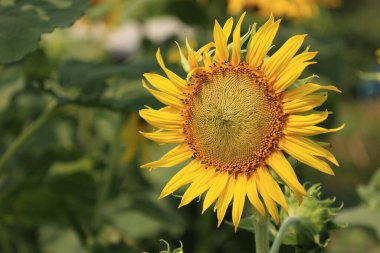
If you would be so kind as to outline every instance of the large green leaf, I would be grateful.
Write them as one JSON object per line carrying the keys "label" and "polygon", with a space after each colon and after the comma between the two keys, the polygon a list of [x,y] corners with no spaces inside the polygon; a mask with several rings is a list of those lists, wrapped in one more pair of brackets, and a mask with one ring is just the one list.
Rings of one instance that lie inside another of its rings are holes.
{"label": "large green leaf", "polygon": [[369,184],[367,185],[362,185],[357,188],[359,195],[363,201],[361,205],[347,209],[343,211],[337,216],[336,220],[337,222],[346,223],[351,227],[364,227],[368,228],[376,233],[377,236],[380,240],[380,223],[378,222],[380,219],[380,169],[378,169],[373,176]]}
{"label": "large green leaf", "polygon": [[27,1],[21,0],[15,0],[8,4],[0,2],[0,63],[5,63],[19,60],[28,53],[36,49],[40,38],[41,34],[50,32],[57,27],[65,27],[71,25],[75,20],[81,16],[89,4],[89,0],[31,0]]}
{"label": "large green leaf", "polygon": [[[144,72],[148,71],[148,67],[152,65],[152,61],[143,61],[124,64],[120,64],[103,62],[89,62],[73,60],[69,60],[60,65],[59,72],[59,85],[71,96],[68,101],[70,103],[79,104],[83,106],[105,108],[126,112],[128,111],[141,109],[145,104],[154,107],[159,103],[152,95],[145,90],[141,84],[141,78]],[[138,81],[134,80],[138,77]]]}
{"label": "large green leaf", "polygon": [[82,98],[86,99],[99,97],[106,87],[106,79],[113,75],[116,75],[124,72],[125,66],[121,65],[101,63],[97,63],[77,61],[72,60],[63,63],[59,70],[60,77],[59,82],[61,86],[68,89],[71,88],[75,88],[79,89],[80,95]]}

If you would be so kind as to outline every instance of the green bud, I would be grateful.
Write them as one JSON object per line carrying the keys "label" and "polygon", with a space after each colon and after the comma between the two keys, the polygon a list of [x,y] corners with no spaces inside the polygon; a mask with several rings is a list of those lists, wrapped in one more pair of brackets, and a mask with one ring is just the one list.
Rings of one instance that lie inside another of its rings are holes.
{"label": "green bud", "polygon": [[339,207],[332,207],[335,201],[335,198],[326,199],[322,200],[320,197],[321,193],[321,186],[317,184],[312,186],[308,190],[308,196],[304,197],[302,203],[299,205],[297,200],[287,187],[285,190],[285,194],[288,202],[289,210],[287,215],[282,209],[281,214],[281,219],[282,223],[286,219],[295,219],[293,225],[288,228],[283,239],[282,243],[286,245],[290,245],[294,246],[298,249],[297,252],[319,252],[322,248],[326,247],[329,241],[329,233],[332,229],[336,229],[342,227],[333,222],[334,218],[341,209],[342,205]]}

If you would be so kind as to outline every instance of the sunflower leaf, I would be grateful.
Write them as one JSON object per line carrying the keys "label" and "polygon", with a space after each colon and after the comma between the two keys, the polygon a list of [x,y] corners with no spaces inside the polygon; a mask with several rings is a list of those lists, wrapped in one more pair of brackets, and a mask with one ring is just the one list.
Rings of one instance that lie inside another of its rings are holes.
{"label": "sunflower leaf", "polygon": [[0,3],[0,63],[5,63],[12,62],[22,59],[27,53],[36,50],[41,34],[51,32],[57,27],[65,27],[71,25],[75,20],[81,16],[89,4],[89,0],[31,0],[27,1],[21,0],[17,0],[4,3]]}

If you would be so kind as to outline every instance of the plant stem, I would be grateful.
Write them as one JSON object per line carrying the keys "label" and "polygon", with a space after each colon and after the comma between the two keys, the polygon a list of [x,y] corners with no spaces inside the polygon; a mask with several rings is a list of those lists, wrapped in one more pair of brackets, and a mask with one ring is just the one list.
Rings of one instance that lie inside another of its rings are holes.
{"label": "plant stem", "polygon": [[106,168],[104,172],[103,178],[104,180],[99,192],[98,199],[96,206],[94,224],[97,229],[101,224],[101,212],[104,204],[107,200],[109,196],[110,190],[112,184],[112,180],[116,173],[118,168],[119,158],[120,154],[120,150],[122,139],[120,135],[122,128],[122,123],[121,114],[116,114],[115,118],[116,117],[114,125],[115,128],[114,137],[111,144],[108,163]]}
{"label": "plant stem", "polygon": [[274,240],[273,244],[271,248],[270,253],[278,253],[281,245],[281,243],[285,235],[285,233],[289,227],[299,221],[298,220],[298,219],[294,217],[290,217],[290,216],[286,218],[282,224]]}
{"label": "plant stem", "polygon": [[254,225],[255,231],[255,239],[256,249],[256,253],[268,253],[269,251],[268,229],[268,219],[265,219],[260,216],[262,215],[256,215],[254,216],[255,222],[255,227]]}
{"label": "plant stem", "polygon": [[35,133],[49,120],[57,108],[55,101],[51,104],[49,104],[45,111],[39,117],[14,140],[2,156],[1,155],[0,162],[0,173],[4,168],[6,164],[15,154],[29,139]]}

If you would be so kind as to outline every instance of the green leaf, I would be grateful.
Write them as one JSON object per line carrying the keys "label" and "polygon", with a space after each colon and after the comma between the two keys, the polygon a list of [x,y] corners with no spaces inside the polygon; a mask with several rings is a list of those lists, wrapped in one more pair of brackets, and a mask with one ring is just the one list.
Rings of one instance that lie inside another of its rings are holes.
{"label": "green leaf", "polygon": [[19,60],[27,54],[37,48],[41,34],[51,32],[57,27],[65,27],[70,25],[81,16],[89,4],[89,0],[31,0],[27,1],[21,0],[15,0],[8,5],[0,4],[0,63],[6,63]]}
{"label": "green leaf", "polygon": [[3,69],[0,69],[0,111],[1,113],[6,111],[9,106],[11,101],[14,94],[18,92],[24,88],[24,79],[20,70],[21,69],[15,68],[7,68]]}
{"label": "green leaf", "polygon": [[71,174],[55,175],[50,177],[48,183],[53,192],[57,195],[59,200],[62,204],[62,208],[65,207],[67,212],[75,213],[75,217],[81,217],[86,220],[90,220],[93,214],[94,209],[96,202],[96,191],[97,193],[95,182],[91,174],[83,172],[76,172]]}
{"label": "green leaf", "polygon": [[368,206],[377,210],[380,210],[380,169],[378,169],[373,176],[369,184],[365,186],[358,186],[357,190],[359,195],[361,198]]}
{"label": "green leaf", "polygon": [[65,62],[60,66],[59,73],[59,85],[64,89],[66,94],[70,94],[67,98],[57,95],[58,99],[62,99],[63,102],[74,103],[82,106],[115,110],[126,112],[143,108],[145,104],[152,107],[156,107],[159,103],[150,93],[145,90],[141,84],[141,78],[143,73],[149,71],[151,65],[153,65],[151,61],[138,61],[125,64],[118,64],[106,62],[98,63],[71,60]]}
{"label": "green leaf", "polygon": [[378,222],[380,219],[380,169],[378,169],[373,176],[369,184],[364,186],[364,185],[358,187],[358,191],[359,195],[364,202],[359,206],[347,209],[341,212],[336,219],[337,222],[341,222],[346,223],[350,226],[366,227],[370,229],[375,232],[378,238],[380,239],[380,223]]}
{"label": "green leaf", "polygon": [[[73,60],[64,62],[60,67],[59,72],[59,84],[66,89],[75,89],[79,90],[79,96],[83,99],[91,99],[98,98],[107,87],[108,83],[108,79],[112,78],[121,77],[136,78],[140,79],[144,73],[141,69],[144,63],[123,64],[105,63],[97,63]],[[125,87],[129,87],[131,82],[127,83],[125,79],[123,79],[122,87],[118,87],[117,93],[120,94]],[[140,80],[137,85],[143,90]],[[129,90],[127,96],[131,93]]]}
{"label": "green leaf", "polygon": [[113,75],[122,73],[124,70],[124,66],[102,63],[96,63],[76,61],[66,61],[60,68],[59,72],[60,76],[59,81],[60,85],[68,89],[73,88],[79,89],[80,97],[87,99],[99,97],[101,93],[105,90],[106,86],[106,79]]}
{"label": "green leaf", "polygon": [[154,236],[163,231],[173,234],[181,233],[185,225],[185,222],[182,217],[178,214],[177,210],[168,205],[167,201],[158,201],[156,196],[151,194],[147,194],[143,192],[137,193],[137,192],[132,195],[120,195],[116,198],[106,203],[102,208],[102,216],[103,224],[117,228],[123,234],[131,238],[140,239]]}
{"label": "green leaf", "polygon": [[41,245],[43,252],[63,253],[70,252],[85,252],[85,251],[79,239],[73,230],[68,228],[62,228],[51,226],[43,226],[38,230],[39,236],[38,238]]}
{"label": "green leaf", "polygon": [[360,206],[352,208],[342,211],[336,219],[337,222],[342,223],[347,223],[349,227],[355,226],[362,227],[366,227],[372,229],[376,234],[379,239],[380,239],[380,223],[378,222],[380,219],[380,212],[377,210],[372,209],[366,206]]}

